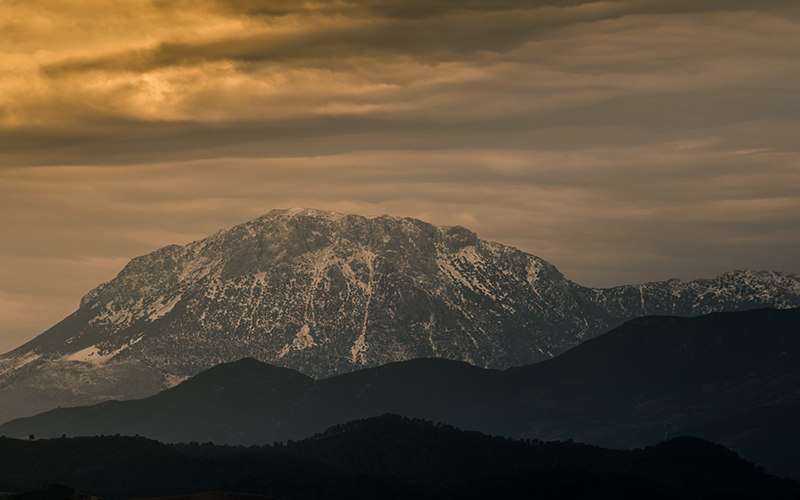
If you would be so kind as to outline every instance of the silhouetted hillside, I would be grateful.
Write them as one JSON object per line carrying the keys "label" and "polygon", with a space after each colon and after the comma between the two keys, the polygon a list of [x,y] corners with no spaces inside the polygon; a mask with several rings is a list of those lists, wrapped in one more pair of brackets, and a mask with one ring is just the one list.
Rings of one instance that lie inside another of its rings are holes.
{"label": "silhouetted hillside", "polygon": [[651,498],[728,493],[777,499],[800,487],[800,483],[775,478],[721,446],[695,438],[679,438],[643,449],[623,451],[567,442],[523,441],[464,431],[445,425],[390,415],[340,425],[305,440],[255,447],[233,447],[194,443],[167,445],[142,438],[115,436],[37,440],[0,439],[0,491],[26,491],[54,482],[111,500],[117,499],[185,495],[206,491],[232,491],[254,495],[268,495],[290,500],[321,499],[393,499],[418,500],[477,498],[529,498],[533,491],[541,499],[599,498]]}
{"label": "silhouetted hillside", "polygon": [[726,419],[686,429],[683,434],[700,437],[726,446],[743,456],[765,467],[770,473],[800,481],[800,430],[800,405],[765,407],[742,413]]}
{"label": "silhouetted hillside", "polygon": [[390,474],[409,481],[438,484],[458,483],[490,475],[507,475],[513,472],[536,475],[548,468],[559,469],[558,476],[577,470],[584,471],[589,477],[638,478],[642,484],[673,494],[705,494],[725,490],[754,494],[780,494],[781,487],[772,490],[775,478],[765,475],[762,469],[721,446],[696,438],[676,438],[643,449],[614,450],[574,442],[517,440],[461,430],[451,426],[392,415],[391,414],[332,427],[324,433],[278,448],[288,453],[317,460],[351,471],[370,474]]}
{"label": "silhouetted hillside", "polygon": [[[185,451],[144,438],[107,436],[87,438],[71,438],[31,441],[0,439],[0,491],[29,491],[40,485],[55,482],[108,499],[117,499],[172,496],[205,491],[230,491],[301,500],[322,498],[339,499],[357,499],[390,493],[387,498],[408,498],[405,483],[390,477],[374,477],[362,482],[352,475],[316,461],[261,449],[226,448],[203,445],[189,446]],[[192,448],[204,449],[204,453],[191,453]]]}
{"label": "silhouetted hillside", "polygon": [[525,416],[531,431],[520,434],[548,438],[573,438],[578,441],[621,447],[639,446],[679,434],[683,428],[728,417],[754,408],[800,401],[800,309],[784,311],[762,309],[738,313],[716,313],[696,318],[658,317],[639,318],[575,348],[552,360],[508,371],[518,406],[515,411]]}

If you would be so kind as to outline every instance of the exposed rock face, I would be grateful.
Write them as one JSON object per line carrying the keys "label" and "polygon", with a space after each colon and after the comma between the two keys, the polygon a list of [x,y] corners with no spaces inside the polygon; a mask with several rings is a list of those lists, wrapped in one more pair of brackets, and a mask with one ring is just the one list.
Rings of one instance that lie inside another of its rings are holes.
{"label": "exposed rock face", "polygon": [[[687,316],[768,306],[783,308],[800,306],[800,276],[768,272],[732,272],[712,280],[672,281],[603,289],[585,288],[566,279],[552,264],[511,247],[481,240],[464,227],[437,227],[415,219],[385,216],[366,217],[303,209],[278,210],[183,247],[172,245],[132,260],[113,281],[100,285],[83,297],[79,310],[37,338],[0,358],[0,421],[35,411],[8,412],[3,401],[26,383],[57,398],[78,396],[74,404],[153,393],[218,363],[249,357],[320,377],[417,357],[444,357],[500,369],[546,359],[639,315],[666,314]],[[67,374],[61,380],[89,379],[102,390],[76,384],[33,383],[33,379],[52,379],[54,370]]]}

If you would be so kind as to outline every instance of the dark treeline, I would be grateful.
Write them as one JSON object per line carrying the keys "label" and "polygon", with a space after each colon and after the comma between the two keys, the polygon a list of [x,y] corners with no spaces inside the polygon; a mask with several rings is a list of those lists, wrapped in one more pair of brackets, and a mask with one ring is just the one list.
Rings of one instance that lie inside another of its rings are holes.
{"label": "dark treeline", "polygon": [[85,493],[111,499],[158,497],[209,491],[232,491],[294,500],[329,499],[442,499],[529,498],[554,499],[587,498],[607,499],[618,498],[730,497],[780,499],[800,490],[800,483],[766,475],[761,468],[719,445],[694,438],[676,438],[644,449],[614,450],[572,442],[516,440],[460,430],[454,427],[392,415],[387,415],[332,427],[326,432],[303,440],[257,446],[224,446],[197,442],[168,445],[138,437],[109,436],[36,440],[0,439],[0,491],[25,492],[52,482],[71,486]]}

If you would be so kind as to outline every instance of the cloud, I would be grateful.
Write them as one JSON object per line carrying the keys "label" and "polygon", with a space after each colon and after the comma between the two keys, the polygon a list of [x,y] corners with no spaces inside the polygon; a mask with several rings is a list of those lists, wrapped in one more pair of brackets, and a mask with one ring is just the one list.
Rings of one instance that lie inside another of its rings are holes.
{"label": "cloud", "polygon": [[800,109],[800,12],[795,1],[686,0],[541,1],[417,0],[132,0],[122,3],[93,0],[0,1],[0,243],[0,312],[26,301],[45,305],[13,318],[14,326],[0,332],[39,334],[43,319],[54,322],[92,286],[113,276],[128,259],[168,243],[185,243],[279,207],[308,206],[351,213],[384,213],[413,216],[444,225],[463,224],[486,238],[514,245],[545,258],[581,284],[608,285],[668,278],[710,276],[736,267],[800,271],[797,267]]}
{"label": "cloud", "polygon": [[221,61],[244,63],[282,63],[307,67],[339,68],[352,65],[352,59],[400,56],[436,61],[453,61],[478,52],[495,52],[509,50],[569,22],[604,18],[603,13],[593,11],[577,16],[531,9],[508,11],[486,11],[457,13],[449,16],[418,19],[383,17],[312,16],[308,19],[251,25],[247,30],[199,40],[195,37],[179,41],[161,41],[153,45],[91,57],[68,59],[43,66],[44,74],[54,77],[67,73],[94,71],[123,72],[146,72],[174,66],[190,66]]}
{"label": "cloud", "polygon": [[[92,167],[24,169],[4,174],[0,192],[6,200],[3,213],[11,206],[28,217],[17,222],[6,220],[3,234],[28,235],[24,238],[10,238],[0,248],[6,255],[86,255],[91,247],[94,256],[123,260],[171,242],[185,243],[279,207],[308,206],[358,213],[386,213],[423,217],[441,225],[466,224],[485,238],[514,243],[555,263],[579,282],[606,283],[627,270],[630,253],[646,249],[668,260],[668,252],[657,251],[660,244],[676,245],[674,231],[691,230],[695,236],[680,243],[689,255],[697,237],[711,228],[718,233],[717,250],[729,252],[728,243],[744,235],[757,236],[750,244],[772,245],[774,235],[798,228],[800,177],[796,169],[799,153],[754,152],[732,153],[712,139],[632,147],[600,147],[567,151],[498,150],[468,149],[421,152],[383,150],[317,157],[242,159],[222,159],[113,168]],[[619,256],[603,265],[605,277],[579,272],[586,248],[599,243],[612,246]],[[684,271],[662,263],[638,276],[639,281],[659,272],[691,277],[712,268],[721,272],[730,262],[696,260]],[[44,227],[39,248],[27,248],[36,232],[31,231],[31,219]],[[536,241],[574,252],[575,258],[553,253]],[[791,253],[785,254],[782,269],[797,268]],[[758,267],[774,267],[755,256],[751,262]]]}
{"label": "cloud", "polygon": [[[453,122],[524,119],[523,129],[576,112],[579,125],[592,125],[604,103],[618,111],[654,104],[656,109],[624,119],[651,126],[650,116],[673,109],[671,103],[652,101],[653,97],[681,96],[682,102],[705,101],[710,93],[746,89],[755,95],[745,98],[741,120],[755,119],[753,108],[767,92],[794,92],[798,75],[796,18],[786,2],[768,2],[757,12],[741,10],[745,3],[706,2],[702,8],[686,2],[425,2],[200,2],[193,7],[140,0],[115,11],[92,0],[67,5],[43,1],[15,5],[17,15],[9,15],[4,30],[24,34],[5,41],[5,78],[0,84],[0,135],[47,136],[54,144],[78,136],[78,140],[98,141],[111,122],[135,135],[138,122],[148,127],[171,122],[181,127],[159,127],[166,133],[183,134],[192,127],[200,144],[205,125],[254,131],[290,120],[321,123],[329,119],[354,123],[365,117],[381,121],[380,129]],[[733,108],[718,102],[705,116],[722,116]],[[96,17],[86,16],[90,8],[99,11]],[[344,135],[354,131],[345,125]]]}

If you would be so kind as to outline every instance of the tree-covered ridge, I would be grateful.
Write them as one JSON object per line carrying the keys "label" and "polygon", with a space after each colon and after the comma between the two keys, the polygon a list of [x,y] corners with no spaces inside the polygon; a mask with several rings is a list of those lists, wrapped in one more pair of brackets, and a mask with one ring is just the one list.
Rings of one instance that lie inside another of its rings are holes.
{"label": "tree-covered ridge", "polygon": [[206,491],[230,491],[295,500],[379,499],[520,498],[566,499],[571,498],[653,498],[711,495],[726,492],[776,500],[800,488],[800,483],[769,476],[762,469],[721,446],[694,438],[677,438],[644,449],[614,450],[571,442],[508,439],[392,414],[331,427],[324,433],[303,440],[246,447],[193,442],[169,445],[139,437],[108,436],[35,440],[0,439],[0,491],[28,491],[53,481],[108,500],[168,496]]}

